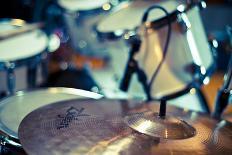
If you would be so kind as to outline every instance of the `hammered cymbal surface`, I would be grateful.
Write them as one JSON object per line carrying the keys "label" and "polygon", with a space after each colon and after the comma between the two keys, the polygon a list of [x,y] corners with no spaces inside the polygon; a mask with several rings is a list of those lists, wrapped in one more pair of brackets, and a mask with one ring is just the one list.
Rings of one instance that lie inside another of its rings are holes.
{"label": "hammered cymbal surface", "polygon": [[159,139],[141,134],[131,129],[125,122],[125,117],[141,113],[158,112],[159,108],[159,104],[155,103],[146,104],[146,102],[121,100],[110,100],[106,99],[96,100],[84,99],[82,100],[72,100],[64,102],[59,102],[46,106],[40,108],[32,112],[24,118],[19,128],[19,139],[24,149],[28,154],[39,155],[53,155],[96,154],[127,154],[131,155],[142,154],[205,154],[232,154],[232,124],[226,121],[217,121],[212,119],[206,115],[190,111],[186,111],[170,106],[167,107],[167,113],[169,117],[173,116],[185,121],[196,129],[196,135],[190,138],[179,140]]}

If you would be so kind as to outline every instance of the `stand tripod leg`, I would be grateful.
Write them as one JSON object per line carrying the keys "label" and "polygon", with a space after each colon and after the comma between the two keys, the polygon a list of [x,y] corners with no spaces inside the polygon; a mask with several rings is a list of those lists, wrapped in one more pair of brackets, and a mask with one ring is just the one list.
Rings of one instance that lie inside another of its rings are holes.
{"label": "stand tripod leg", "polygon": [[205,96],[203,92],[201,92],[203,91],[199,89],[201,88],[194,88],[196,89],[196,93],[200,101],[200,104],[202,108],[206,113],[210,114],[210,110]]}
{"label": "stand tripod leg", "polygon": [[7,84],[9,93],[12,94],[15,92],[15,79],[16,81],[15,76],[14,70],[14,66],[12,63],[12,66],[11,64],[9,68],[8,66],[7,73]]}
{"label": "stand tripod leg", "polygon": [[36,77],[37,69],[34,65],[33,67],[29,67],[27,71],[27,80],[29,88],[34,88],[36,85]]}

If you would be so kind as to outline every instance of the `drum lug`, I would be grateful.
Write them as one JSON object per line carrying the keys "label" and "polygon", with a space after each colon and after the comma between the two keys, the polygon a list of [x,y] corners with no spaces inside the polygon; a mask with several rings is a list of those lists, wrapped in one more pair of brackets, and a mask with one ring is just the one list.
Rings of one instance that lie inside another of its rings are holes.
{"label": "drum lug", "polygon": [[187,0],[186,4],[187,3],[191,8],[191,6],[195,6],[195,5],[199,7],[201,9],[205,9],[207,6],[205,1],[203,0]]}
{"label": "drum lug", "polygon": [[187,15],[186,14],[182,12],[183,13],[181,13],[178,15],[178,19],[177,19],[181,29],[183,33],[185,33],[191,28],[191,24],[189,20],[188,19]]}
{"label": "drum lug", "polygon": [[15,68],[15,64],[10,62],[5,62],[5,64],[4,64],[6,69],[14,69]]}
{"label": "drum lug", "polygon": [[6,142],[4,136],[0,136],[0,146],[5,146],[6,144]]}
{"label": "drum lug", "polygon": [[200,1],[198,4],[198,5],[200,9],[201,10],[206,9],[207,5],[205,1]]}
{"label": "drum lug", "polygon": [[[218,48],[219,44],[215,37],[213,36],[208,36],[208,42],[213,58],[214,62],[217,62],[218,54]],[[216,63],[215,65],[217,65]]]}

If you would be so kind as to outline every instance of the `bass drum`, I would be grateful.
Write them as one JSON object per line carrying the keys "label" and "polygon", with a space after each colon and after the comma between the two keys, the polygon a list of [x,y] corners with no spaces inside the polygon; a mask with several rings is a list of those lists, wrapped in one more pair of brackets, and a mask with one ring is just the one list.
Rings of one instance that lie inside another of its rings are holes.
{"label": "bass drum", "polygon": [[61,101],[65,101],[73,99],[80,99],[87,98],[98,99],[103,96],[92,92],[77,89],[69,88],[57,88],[53,87],[55,88],[41,89],[30,91],[19,91],[14,95],[1,100],[0,105],[0,132],[1,150],[2,150],[1,154],[24,154],[24,152],[19,141],[18,136],[18,128],[21,122],[25,116],[34,110],[45,105]]}
{"label": "bass drum", "polygon": [[[152,83],[150,93],[153,99],[159,99],[166,97],[175,98],[179,94],[188,90],[192,87],[208,82],[209,76],[212,71],[214,64],[213,56],[206,37],[199,12],[199,4],[205,4],[200,1],[197,3],[187,3],[186,1],[178,0],[169,0],[161,1],[149,0],[145,1],[135,0],[130,3],[122,4],[108,16],[98,23],[97,30],[101,37],[108,38],[116,37],[115,38],[126,36],[126,32],[130,31],[141,36],[140,37],[142,42],[140,48],[135,57],[140,67],[145,73],[147,77],[147,83],[151,83],[152,76],[161,60],[163,55],[163,48],[166,41],[167,33],[168,18],[170,17],[172,30],[167,56],[157,76]],[[161,11],[156,9],[152,10],[149,14],[148,20],[144,26],[141,25],[142,16],[147,9],[153,5],[158,5],[163,7],[169,12],[169,16],[167,16]],[[136,94],[144,92],[139,85],[137,79],[133,79],[130,85],[130,94]],[[125,64],[117,63],[123,68],[125,68]],[[125,57],[121,57],[120,61]]]}

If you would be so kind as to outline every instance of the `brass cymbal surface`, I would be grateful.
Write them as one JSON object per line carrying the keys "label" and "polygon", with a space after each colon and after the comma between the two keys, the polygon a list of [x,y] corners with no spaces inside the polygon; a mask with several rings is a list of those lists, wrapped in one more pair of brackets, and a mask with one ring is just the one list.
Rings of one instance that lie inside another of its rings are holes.
{"label": "brass cymbal surface", "polygon": [[99,100],[83,99],[71,100],[63,102],[59,102],[42,107],[32,112],[24,118],[19,127],[19,139],[24,149],[28,154],[39,155],[58,155],[63,154],[67,155],[82,154],[127,154],[131,155],[142,154],[206,154],[232,154],[232,124],[224,120],[220,121],[211,119],[209,116],[195,112],[188,111],[176,108],[172,106],[167,106],[167,113],[171,119],[172,115],[174,117],[183,120],[193,127],[196,131],[195,135],[192,137],[184,139],[171,139],[156,138],[139,133],[128,126],[125,122],[125,118],[132,115],[142,114],[158,112],[159,108],[159,104],[154,102],[146,103],[147,102],[128,100],[115,100],[103,99]]}

